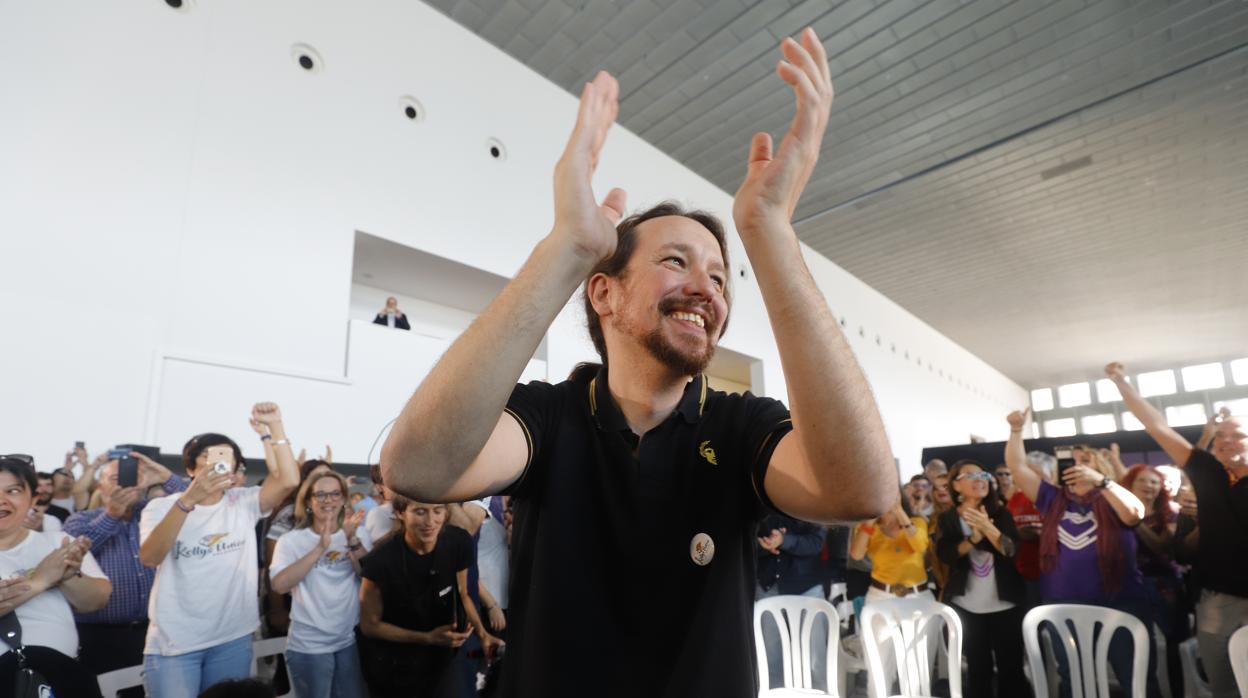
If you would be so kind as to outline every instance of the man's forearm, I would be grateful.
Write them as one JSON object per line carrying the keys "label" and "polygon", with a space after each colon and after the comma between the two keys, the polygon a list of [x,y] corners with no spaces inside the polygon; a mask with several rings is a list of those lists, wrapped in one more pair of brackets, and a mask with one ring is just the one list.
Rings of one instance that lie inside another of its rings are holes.
{"label": "man's forearm", "polygon": [[75,537],[84,535],[91,539],[93,549],[115,536],[125,528],[122,521],[112,516],[105,510],[101,510],[89,519],[84,516],[78,515],[71,517],[64,526],[64,532]]}
{"label": "man's forearm", "polygon": [[883,509],[893,502],[899,487],[888,440],[872,392],[847,342],[804,261],[795,233],[787,225],[784,230],[743,233],[742,237],[763,296],[769,320],[775,336],[786,381],[792,419],[814,479],[849,500],[877,504],[866,508]]}
{"label": "man's forearm", "polygon": [[548,329],[592,265],[552,234],[541,241],[514,279],[457,340],[430,371],[402,411],[382,449],[383,478],[389,487],[424,501],[438,501],[460,477],[485,446],[514,387]]}
{"label": "man's forearm", "polygon": [[414,644],[430,644],[427,633],[418,631],[410,630],[382,621],[361,623],[361,632],[371,638],[397,643]]}
{"label": "man's forearm", "polygon": [[1128,410],[1147,428],[1158,424],[1167,425],[1164,415],[1140,395],[1130,383],[1124,380],[1113,380],[1119,391]]}

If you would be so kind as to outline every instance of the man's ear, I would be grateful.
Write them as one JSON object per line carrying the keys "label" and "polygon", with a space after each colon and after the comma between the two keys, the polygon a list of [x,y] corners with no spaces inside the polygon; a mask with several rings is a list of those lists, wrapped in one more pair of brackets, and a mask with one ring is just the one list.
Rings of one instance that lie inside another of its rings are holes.
{"label": "man's ear", "polygon": [[611,302],[611,278],[604,273],[600,272],[590,277],[587,282],[587,295],[594,309],[601,318],[612,314]]}

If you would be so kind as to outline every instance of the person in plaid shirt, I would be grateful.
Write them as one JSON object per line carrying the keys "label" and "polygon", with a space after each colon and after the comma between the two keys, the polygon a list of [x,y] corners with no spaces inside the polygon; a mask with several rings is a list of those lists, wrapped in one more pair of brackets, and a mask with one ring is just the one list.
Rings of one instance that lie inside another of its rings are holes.
{"label": "person in plaid shirt", "polygon": [[130,454],[139,460],[138,486],[123,488],[118,485],[118,460],[112,460],[101,467],[97,487],[105,506],[74,513],[64,524],[65,533],[74,536],[87,536],[92,542],[92,553],[113,584],[113,592],[104,608],[93,613],[74,613],[80,641],[80,660],[88,669],[97,674],[142,663],[145,638],[148,624],[148,600],[157,569],[143,566],[139,558],[139,515],[148,502],[144,495],[150,487],[160,486],[168,494],[176,494],[187,489],[187,482],[176,476],[167,468],[136,452]]}

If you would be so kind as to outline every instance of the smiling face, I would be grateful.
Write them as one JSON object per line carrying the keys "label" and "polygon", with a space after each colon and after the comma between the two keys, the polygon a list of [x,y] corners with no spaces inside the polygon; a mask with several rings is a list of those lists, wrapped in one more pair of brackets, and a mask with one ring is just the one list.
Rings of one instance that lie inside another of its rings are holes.
{"label": "smiling face", "polygon": [[672,215],[650,219],[638,225],[636,247],[622,277],[611,277],[601,274],[591,277],[589,291],[595,310],[602,318],[603,329],[609,353],[629,345],[640,346],[655,360],[680,375],[695,375],[702,372],[710,361],[728,314],[729,306],[726,296],[727,272],[718,242],[709,230],[693,219]]}
{"label": "smiling face", "polygon": [[991,475],[977,465],[965,464],[955,470],[951,479],[953,489],[956,491],[962,501],[969,499],[979,501],[988,496],[990,489],[990,483]]}
{"label": "smiling face", "polygon": [[33,494],[29,489],[27,483],[10,472],[0,470],[0,535],[6,534],[22,526],[33,502]]}
{"label": "smiling face", "polygon": [[46,474],[40,473],[37,480],[38,486],[35,495],[35,500],[38,505],[49,505],[53,496],[53,482],[51,476]]}
{"label": "smiling face", "polygon": [[1222,417],[1216,427],[1212,449],[1213,454],[1218,461],[1227,467],[1233,468],[1248,465],[1248,435],[1238,417]]}
{"label": "smiling face", "polygon": [[305,506],[311,507],[315,521],[319,526],[328,522],[339,523],[344,507],[344,493],[338,478],[331,476],[320,476],[312,483]]}
{"label": "smiling face", "polygon": [[1131,487],[1132,493],[1151,509],[1156,499],[1162,490],[1163,480],[1154,470],[1142,470],[1137,475]]}
{"label": "smiling face", "polygon": [[447,518],[446,505],[416,502],[408,502],[405,509],[398,516],[408,536],[419,541],[431,548],[435,545],[439,534]]}

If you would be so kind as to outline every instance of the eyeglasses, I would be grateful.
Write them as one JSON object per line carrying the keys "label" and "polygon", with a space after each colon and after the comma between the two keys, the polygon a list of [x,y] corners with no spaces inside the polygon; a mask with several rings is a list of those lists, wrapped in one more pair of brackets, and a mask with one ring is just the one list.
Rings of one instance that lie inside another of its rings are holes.
{"label": "eyeglasses", "polygon": [[981,471],[977,472],[973,472],[963,473],[957,476],[954,480],[974,480],[989,481],[993,478],[989,473]]}
{"label": "eyeglasses", "polygon": [[325,502],[340,501],[343,497],[342,493],[337,491],[332,492],[313,492],[312,495],[317,501],[323,503]]}

